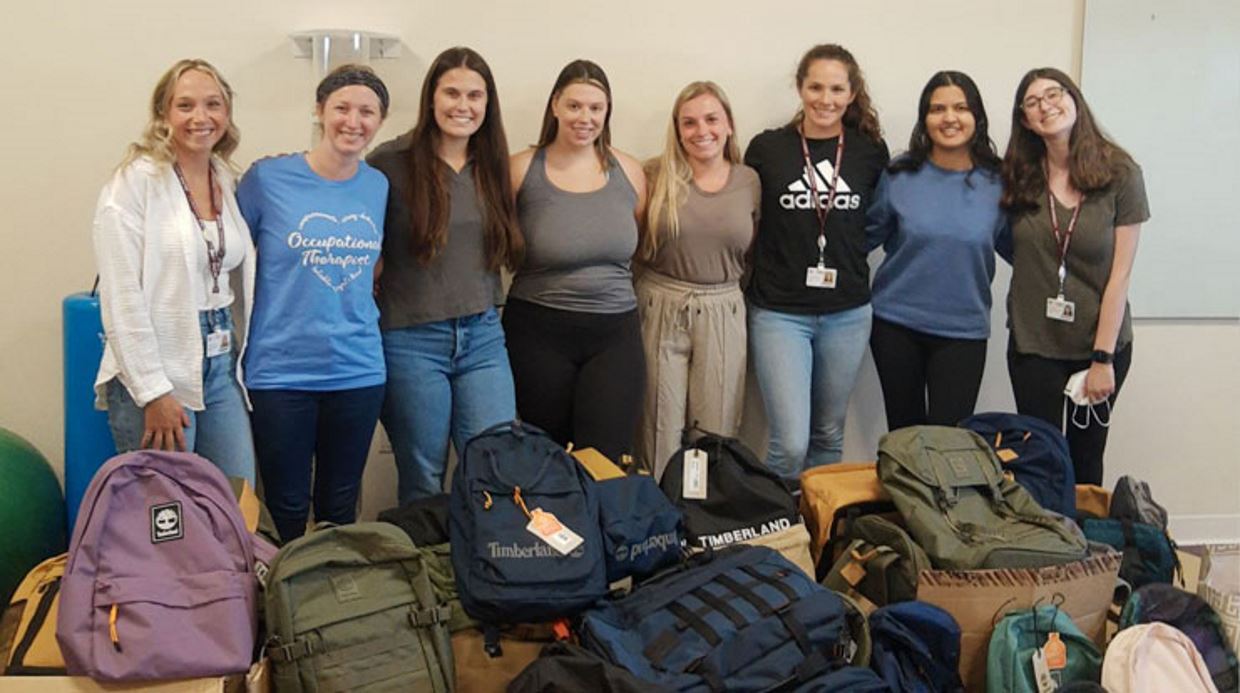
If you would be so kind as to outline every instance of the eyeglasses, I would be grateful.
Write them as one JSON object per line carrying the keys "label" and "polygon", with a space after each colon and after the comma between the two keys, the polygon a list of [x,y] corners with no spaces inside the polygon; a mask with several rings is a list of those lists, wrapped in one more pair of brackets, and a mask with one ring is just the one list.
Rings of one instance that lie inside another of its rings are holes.
{"label": "eyeglasses", "polygon": [[1043,101],[1049,106],[1057,105],[1061,100],[1064,95],[1066,90],[1062,87],[1055,86],[1045,89],[1041,95],[1032,95],[1025,98],[1021,103],[1023,110],[1030,111],[1037,109]]}

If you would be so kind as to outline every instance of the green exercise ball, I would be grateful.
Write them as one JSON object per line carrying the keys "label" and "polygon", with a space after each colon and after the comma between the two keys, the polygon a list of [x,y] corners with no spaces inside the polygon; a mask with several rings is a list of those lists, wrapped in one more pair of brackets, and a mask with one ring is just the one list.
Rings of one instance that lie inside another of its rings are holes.
{"label": "green exercise ball", "polygon": [[0,608],[7,604],[13,592],[29,570],[45,559],[66,551],[65,501],[58,480],[46,458],[29,441],[0,427],[0,527],[5,528],[0,533]]}

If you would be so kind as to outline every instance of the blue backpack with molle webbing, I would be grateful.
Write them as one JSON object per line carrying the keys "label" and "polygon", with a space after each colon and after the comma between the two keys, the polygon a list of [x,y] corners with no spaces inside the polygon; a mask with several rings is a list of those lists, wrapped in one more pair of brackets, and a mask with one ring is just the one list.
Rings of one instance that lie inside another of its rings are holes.
{"label": "blue backpack with molle webbing", "polygon": [[[467,614],[491,626],[503,623],[543,622],[575,614],[608,593],[597,493],[584,468],[542,430],[516,420],[489,428],[468,442],[454,476],[450,501],[449,528],[452,562],[461,604]],[[537,509],[551,514],[561,525],[581,537],[584,541],[565,555],[526,529]]]}
{"label": "blue backpack with molle webbing", "polygon": [[601,604],[583,615],[579,634],[584,645],[610,662],[624,668],[643,679],[679,691],[760,691],[799,687],[817,681],[848,661],[849,639],[844,602],[775,551],[764,547],[743,545],[697,555],[647,581],[626,597]]}

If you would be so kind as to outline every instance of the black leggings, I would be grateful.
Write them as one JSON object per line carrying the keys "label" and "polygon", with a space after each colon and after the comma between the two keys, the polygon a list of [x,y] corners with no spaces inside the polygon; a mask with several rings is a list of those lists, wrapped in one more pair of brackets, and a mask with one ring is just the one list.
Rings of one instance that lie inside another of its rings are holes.
{"label": "black leggings", "polygon": [[870,345],[881,384],[889,430],[924,424],[955,426],[960,420],[973,414],[981,383],[986,355],[986,340],[959,339],[935,336],[898,325],[875,317],[873,323]]}
{"label": "black leggings", "polygon": [[[1068,360],[1052,359],[1016,352],[1014,344],[1009,340],[1007,359],[1009,372],[1018,412],[1040,418],[1065,431],[1075,469],[1076,483],[1101,485],[1103,480],[1103,458],[1109,429],[1101,425],[1091,416],[1088,426],[1082,429],[1065,419],[1065,401],[1064,389],[1068,379],[1076,372],[1088,369],[1091,365],[1090,360]],[[1109,398],[1110,406],[1114,406],[1131,364],[1132,348],[1130,343],[1114,355],[1115,391]],[[1107,417],[1104,406],[1101,415]]]}
{"label": "black leggings", "polygon": [[523,420],[541,428],[562,446],[572,442],[576,448],[594,447],[613,460],[632,453],[645,383],[645,362],[637,310],[612,315],[561,310],[510,298],[504,311],[503,322],[514,379],[518,414]]}

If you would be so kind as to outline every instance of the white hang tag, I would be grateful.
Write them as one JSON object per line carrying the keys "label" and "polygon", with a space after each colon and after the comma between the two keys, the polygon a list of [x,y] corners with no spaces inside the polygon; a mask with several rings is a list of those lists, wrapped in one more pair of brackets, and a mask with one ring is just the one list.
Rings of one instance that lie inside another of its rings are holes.
{"label": "white hang tag", "polygon": [[1037,648],[1032,655],[1032,660],[1036,686],[1039,693],[1054,693],[1057,688],[1055,680],[1052,676],[1041,648]]}
{"label": "white hang tag", "polygon": [[1074,302],[1066,300],[1061,294],[1059,296],[1047,299],[1046,310],[1046,318],[1054,320],[1069,323],[1073,323],[1075,319],[1075,306]]}
{"label": "white hang tag", "polygon": [[229,353],[232,345],[231,336],[231,331],[227,329],[216,329],[209,333],[206,340],[206,356],[209,358]]}
{"label": "white hang tag", "polygon": [[820,265],[807,268],[805,282],[807,287],[814,288],[834,289],[836,287],[837,271],[835,268],[828,268]]}
{"label": "white hang tag", "polygon": [[708,455],[703,450],[692,448],[685,451],[684,456],[682,491],[682,497],[686,499],[705,500],[707,496]]}
{"label": "white hang tag", "polygon": [[536,508],[530,512],[531,518],[525,529],[563,555],[567,555],[584,542],[582,537],[566,527],[552,514],[552,513]]}

